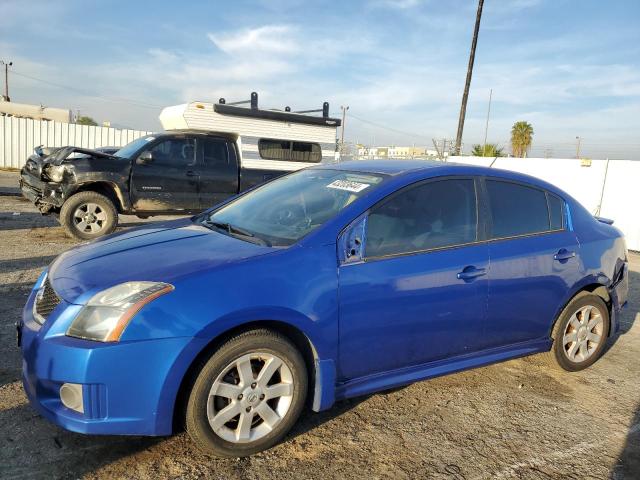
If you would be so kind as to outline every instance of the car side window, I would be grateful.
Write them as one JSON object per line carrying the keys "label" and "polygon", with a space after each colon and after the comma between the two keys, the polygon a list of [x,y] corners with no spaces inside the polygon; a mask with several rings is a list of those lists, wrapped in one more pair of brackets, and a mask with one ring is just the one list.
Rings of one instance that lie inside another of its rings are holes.
{"label": "car side window", "polygon": [[563,214],[564,208],[564,203],[562,199],[555,195],[547,192],[547,199],[549,211],[550,229],[553,230],[560,230],[564,228]]}
{"label": "car side window", "polygon": [[196,161],[195,150],[195,139],[191,138],[172,138],[162,141],[152,147],[151,152],[153,156],[153,165],[178,167],[191,166],[195,165]]}
{"label": "car side window", "polygon": [[477,213],[475,185],[473,179],[450,179],[430,182],[408,188],[393,196],[388,200],[372,209],[367,220],[365,257],[377,257],[407,253],[463,244],[477,241]]}
{"label": "car side window", "polygon": [[203,140],[203,154],[204,164],[208,166],[227,166],[229,163],[229,158],[227,145],[226,141],[221,139],[205,138]]}
{"label": "car side window", "polygon": [[492,238],[502,238],[544,232],[550,230],[550,222],[545,191],[515,183],[493,180],[487,180],[486,185],[492,217]]}

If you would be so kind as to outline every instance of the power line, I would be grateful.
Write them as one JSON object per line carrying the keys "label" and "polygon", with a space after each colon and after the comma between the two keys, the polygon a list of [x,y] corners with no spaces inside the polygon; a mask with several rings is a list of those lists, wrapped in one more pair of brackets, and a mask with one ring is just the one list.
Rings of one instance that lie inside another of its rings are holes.
{"label": "power line", "polygon": [[349,114],[350,118],[353,118],[363,123],[367,124],[386,130],[396,133],[415,138],[429,139],[427,140],[431,142],[431,137],[426,136],[400,130],[381,124],[360,118],[352,113]]}
{"label": "power line", "polygon": [[25,74],[19,73],[14,70],[12,74],[46,84],[55,87],[77,92],[84,96],[101,99],[102,100],[112,102],[129,104],[144,108],[156,109],[163,108],[163,106],[155,105],[124,98],[107,97],[90,93],[72,86],[55,83]]}

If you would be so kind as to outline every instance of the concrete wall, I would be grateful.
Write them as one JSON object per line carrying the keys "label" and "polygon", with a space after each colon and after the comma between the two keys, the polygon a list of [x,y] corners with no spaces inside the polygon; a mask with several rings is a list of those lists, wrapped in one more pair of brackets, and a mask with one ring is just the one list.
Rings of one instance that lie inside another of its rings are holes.
{"label": "concrete wall", "polygon": [[126,129],[120,129],[71,124],[59,122],[0,116],[0,168],[21,168],[32,153],[34,147],[41,145],[48,147],[58,147],[70,145],[87,148],[95,148],[103,146],[122,146],[134,140],[151,132]]}
{"label": "concrete wall", "polygon": [[583,166],[582,161],[578,159],[512,158],[497,158],[479,157],[451,157],[450,161],[469,164],[489,166],[493,162],[493,167],[525,173],[545,180],[566,191],[584,205],[591,213],[613,219],[615,225],[624,232],[629,249],[640,251],[640,161],[626,160],[591,160],[590,166]]}

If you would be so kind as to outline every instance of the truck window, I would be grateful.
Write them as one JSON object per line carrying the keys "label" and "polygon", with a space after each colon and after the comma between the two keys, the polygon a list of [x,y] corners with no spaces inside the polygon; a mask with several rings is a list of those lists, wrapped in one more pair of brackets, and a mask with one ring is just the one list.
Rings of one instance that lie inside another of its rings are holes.
{"label": "truck window", "polygon": [[204,164],[210,166],[221,166],[229,164],[229,157],[227,144],[224,140],[218,139],[206,138],[202,140],[203,142],[203,152]]}
{"label": "truck window", "polygon": [[315,163],[319,163],[322,158],[322,151],[320,145],[316,143],[271,139],[260,139],[258,145],[260,157],[264,159]]}
{"label": "truck window", "polygon": [[151,150],[154,164],[158,165],[175,166],[190,166],[195,165],[196,161],[195,152],[195,140],[190,138],[173,138],[164,140],[154,146]]}

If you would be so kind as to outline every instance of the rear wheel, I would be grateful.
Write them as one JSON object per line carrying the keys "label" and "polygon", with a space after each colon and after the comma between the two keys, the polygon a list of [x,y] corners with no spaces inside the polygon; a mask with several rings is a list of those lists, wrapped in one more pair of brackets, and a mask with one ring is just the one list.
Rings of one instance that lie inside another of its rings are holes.
{"label": "rear wheel", "polygon": [[280,334],[267,330],[252,330],[229,340],[206,362],[195,381],[187,403],[186,416],[186,429],[197,445],[206,452],[225,457],[240,457],[250,455],[269,448],[281,440],[297,420],[305,403],[308,381],[304,360],[294,345]]}
{"label": "rear wheel", "polygon": [[553,343],[551,350],[546,355],[547,361],[552,365],[568,371],[578,371],[586,368],[594,363],[602,354],[608,337],[610,326],[610,320],[608,308],[604,301],[598,296],[587,292],[583,292],[574,298],[565,308],[559,317],[554,327],[552,335]]}
{"label": "rear wheel", "polygon": [[112,201],[104,195],[91,191],[86,191],[77,193],[69,198],[63,205],[60,214],[60,221],[67,233],[73,237],[84,240],[90,240],[113,232],[117,225],[118,216],[117,211]]}

